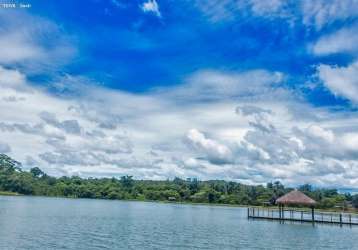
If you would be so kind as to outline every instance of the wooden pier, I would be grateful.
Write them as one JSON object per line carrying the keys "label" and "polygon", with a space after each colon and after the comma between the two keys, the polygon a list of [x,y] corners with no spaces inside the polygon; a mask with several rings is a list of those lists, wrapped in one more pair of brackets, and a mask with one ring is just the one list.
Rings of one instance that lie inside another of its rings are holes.
{"label": "wooden pier", "polygon": [[249,219],[257,219],[276,220],[282,222],[289,221],[294,222],[298,222],[302,223],[306,222],[316,224],[314,223],[319,223],[334,224],[342,226],[345,225],[358,225],[358,214],[345,213],[331,212],[324,212],[316,211],[313,215],[311,210],[302,210],[286,208],[269,208],[249,207],[247,210],[247,215]]}

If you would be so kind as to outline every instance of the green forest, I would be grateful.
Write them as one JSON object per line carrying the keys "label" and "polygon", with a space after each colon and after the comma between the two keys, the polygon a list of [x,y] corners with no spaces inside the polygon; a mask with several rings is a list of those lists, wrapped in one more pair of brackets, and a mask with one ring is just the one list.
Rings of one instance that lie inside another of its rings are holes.
{"label": "green forest", "polygon": [[[183,179],[177,178],[170,180],[157,181],[149,180],[136,180],[129,176],[123,176],[119,179],[115,178],[81,178],[77,176],[68,177],[64,176],[58,178],[50,176],[37,167],[31,168],[30,171],[23,171],[20,163],[4,154],[0,154],[0,191],[28,195],[61,197],[82,198],[114,199],[121,200],[134,200],[203,203],[238,205],[274,205],[275,199],[292,190],[278,181],[261,185],[253,186],[230,181],[217,180],[201,181],[194,178]],[[318,202],[317,208],[334,208],[339,209],[358,208],[358,195],[345,194],[341,194],[335,189],[322,189],[314,188],[309,184],[304,184],[298,189]]]}

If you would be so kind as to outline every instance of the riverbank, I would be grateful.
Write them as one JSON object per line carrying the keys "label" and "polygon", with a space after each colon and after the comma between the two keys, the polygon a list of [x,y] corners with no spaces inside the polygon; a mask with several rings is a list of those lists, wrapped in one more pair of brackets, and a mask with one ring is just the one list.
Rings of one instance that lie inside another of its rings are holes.
{"label": "riverbank", "polygon": [[[76,197],[54,196],[32,195],[27,195],[19,194],[14,192],[0,191],[0,196],[15,196],[36,197],[55,198],[74,199],[78,199],[99,200],[122,201],[127,202],[131,202],[129,201],[136,202],[154,203],[167,204],[188,205],[203,206],[227,207],[235,208],[233,207],[242,208],[246,208],[250,207],[259,208],[267,208],[276,209],[276,206],[256,206],[246,205],[234,204],[212,203],[202,203],[186,201],[169,201],[153,200],[131,199],[115,199],[117,200],[98,198],[84,198]],[[358,214],[358,209],[348,209],[344,210],[340,209],[316,209],[316,211],[321,212],[333,212],[340,213],[338,212],[351,213]],[[295,207],[289,207],[289,209],[297,209],[306,210],[304,209],[310,210],[304,207],[303,208]]]}
{"label": "riverbank", "polygon": [[23,195],[15,192],[4,191],[0,191],[0,196],[21,196]]}
{"label": "riverbank", "polygon": [[[104,200],[111,201],[138,202],[153,203],[168,204],[189,205],[196,205],[200,206],[201,205],[210,206],[231,207],[240,207],[244,208],[249,207],[249,205],[231,204],[209,203],[201,203],[185,201],[170,201],[154,200],[132,199],[117,199],[95,198],[83,198],[79,197],[59,196],[55,196],[33,195],[25,195],[13,192],[1,191],[0,192],[0,196],[14,196],[35,197],[54,198],[73,199],[77,199],[81,200],[85,199],[90,200]],[[259,207],[261,206],[256,206]]]}

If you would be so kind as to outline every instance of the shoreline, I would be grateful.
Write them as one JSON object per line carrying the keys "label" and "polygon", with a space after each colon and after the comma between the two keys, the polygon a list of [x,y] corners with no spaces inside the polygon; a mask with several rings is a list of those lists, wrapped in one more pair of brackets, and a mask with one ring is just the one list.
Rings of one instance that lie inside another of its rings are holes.
{"label": "shoreline", "polygon": [[0,196],[25,196],[23,195],[15,192],[5,191],[0,191]]}
{"label": "shoreline", "polygon": [[[275,206],[262,206],[248,205],[232,204],[210,203],[183,202],[179,201],[170,201],[150,200],[128,199],[112,199],[90,198],[67,197],[63,196],[54,196],[32,195],[25,195],[17,193],[4,191],[0,191],[0,196],[4,196],[25,197],[31,197],[54,198],[72,199],[81,200],[96,200],[111,201],[134,202],[139,202],[156,203],[163,204],[184,205],[207,206],[217,207],[240,208],[247,208],[251,207],[260,208],[269,208],[274,209],[279,207]],[[348,210],[344,211],[336,209],[337,210],[331,209],[318,209],[317,207],[316,211],[326,212],[347,213],[358,214],[358,210]],[[308,210],[308,208],[304,207],[287,207],[287,208]]]}
{"label": "shoreline", "polygon": [[142,202],[153,203],[168,204],[189,205],[203,205],[208,206],[229,207],[240,207],[244,208],[251,207],[261,207],[259,206],[242,205],[236,204],[229,204],[211,203],[207,203],[185,202],[166,201],[156,200],[151,200],[129,199],[115,199],[93,198],[81,198],[77,197],[55,196],[33,195],[26,195],[10,192],[4,192],[0,191],[0,196],[29,197],[33,197],[52,198],[56,198],[78,200],[93,200],[112,201],[133,202]]}

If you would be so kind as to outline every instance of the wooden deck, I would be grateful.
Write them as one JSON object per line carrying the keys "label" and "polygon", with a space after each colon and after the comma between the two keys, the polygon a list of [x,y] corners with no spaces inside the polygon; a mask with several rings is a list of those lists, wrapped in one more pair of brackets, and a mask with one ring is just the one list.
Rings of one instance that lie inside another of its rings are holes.
{"label": "wooden deck", "polygon": [[358,214],[343,213],[331,212],[323,212],[315,211],[314,215],[314,219],[312,221],[312,215],[311,210],[301,210],[286,208],[283,211],[280,219],[279,209],[273,208],[267,208],[249,207],[247,210],[247,215],[249,219],[258,219],[275,220],[283,222],[286,221],[298,222],[302,223],[306,222],[315,224],[316,223],[321,223],[341,225],[358,225]]}

